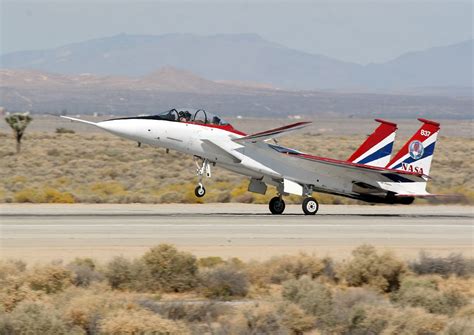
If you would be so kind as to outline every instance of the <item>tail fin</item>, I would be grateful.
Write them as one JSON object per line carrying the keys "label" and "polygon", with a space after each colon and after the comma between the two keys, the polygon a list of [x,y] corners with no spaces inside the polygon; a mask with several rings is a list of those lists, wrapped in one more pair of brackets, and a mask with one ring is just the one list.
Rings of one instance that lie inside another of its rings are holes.
{"label": "tail fin", "polygon": [[439,123],[424,119],[417,119],[424,124],[420,128],[408,141],[387,165],[387,168],[392,169],[408,171],[423,174],[427,176],[429,175],[430,168],[436,142],[440,127]]}
{"label": "tail fin", "polygon": [[393,123],[379,119],[374,120],[381,123],[379,126],[365,141],[351,156],[347,161],[354,163],[362,164],[379,167],[384,167],[389,163],[397,128],[397,125]]}

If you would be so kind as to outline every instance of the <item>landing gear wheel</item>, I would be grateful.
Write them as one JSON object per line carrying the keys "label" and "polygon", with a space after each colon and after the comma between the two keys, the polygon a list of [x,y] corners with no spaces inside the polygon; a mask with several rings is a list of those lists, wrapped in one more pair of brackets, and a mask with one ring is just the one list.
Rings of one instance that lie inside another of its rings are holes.
{"label": "landing gear wheel", "polygon": [[302,208],[305,215],[315,215],[317,212],[319,208],[319,205],[316,199],[312,198],[313,197],[309,197],[305,199],[304,200],[302,204]]}
{"label": "landing gear wheel", "polygon": [[199,198],[204,196],[206,194],[206,190],[205,190],[204,186],[199,185],[195,188],[195,192],[194,190],[196,197],[198,197]]}
{"label": "landing gear wheel", "polygon": [[272,214],[281,214],[283,213],[285,208],[285,204],[284,200],[279,197],[273,197],[269,203],[269,208]]}

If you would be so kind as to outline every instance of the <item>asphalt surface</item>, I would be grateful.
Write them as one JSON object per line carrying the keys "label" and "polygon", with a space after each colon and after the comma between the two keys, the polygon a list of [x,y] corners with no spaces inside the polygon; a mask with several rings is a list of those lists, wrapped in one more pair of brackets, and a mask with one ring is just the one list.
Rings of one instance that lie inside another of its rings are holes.
{"label": "asphalt surface", "polygon": [[353,248],[366,242],[382,249],[389,249],[406,258],[414,258],[421,249],[436,254],[459,252],[473,258],[474,226],[474,208],[465,206],[322,206],[317,216],[302,216],[300,206],[288,206],[284,215],[276,216],[268,214],[267,205],[217,204],[202,205],[0,205],[0,257],[18,258],[34,261],[45,261],[78,257],[92,257],[103,260],[117,255],[138,256],[154,245],[161,243],[172,243],[199,256],[239,257],[245,259],[264,259],[272,256],[302,251],[332,256],[338,258],[348,256]]}

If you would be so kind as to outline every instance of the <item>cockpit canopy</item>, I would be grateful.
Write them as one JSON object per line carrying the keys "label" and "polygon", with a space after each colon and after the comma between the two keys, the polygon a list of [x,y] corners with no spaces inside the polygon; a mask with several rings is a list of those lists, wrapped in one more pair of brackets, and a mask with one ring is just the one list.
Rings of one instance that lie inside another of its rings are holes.
{"label": "cockpit canopy", "polygon": [[160,118],[171,121],[188,122],[193,122],[203,124],[210,124],[224,126],[230,124],[218,116],[201,109],[194,111],[185,110],[177,109],[172,109],[165,112],[158,114]]}

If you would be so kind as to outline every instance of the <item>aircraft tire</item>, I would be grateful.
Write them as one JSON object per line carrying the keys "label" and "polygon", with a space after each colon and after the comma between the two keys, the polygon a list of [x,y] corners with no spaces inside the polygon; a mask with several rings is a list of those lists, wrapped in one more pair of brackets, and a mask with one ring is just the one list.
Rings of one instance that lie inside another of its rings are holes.
{"label": "aircraft tire", "polygon": [[305,215],[314,215],[318,212],[319,206],[317,200],[311,197],[307,197],[309,198],[305,198],[302,204],[302,208]]}
{"label": "aircraft tire", "polygon": [[206,193],[206,189],[202,186],[198,185],[195,189],[194,194],[195,192],[195,196],[199,198],[203,197]]}
{"label": "aircraft tire", "polygon": [[269,208],[271,213],[277,215],[281,214],[284,212],[285,208],[285,203],[283,199],[280,199],[280,197],[273,197],[269,203]]}

